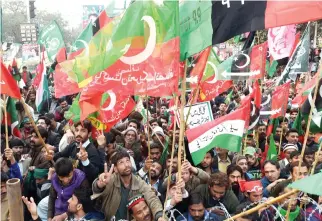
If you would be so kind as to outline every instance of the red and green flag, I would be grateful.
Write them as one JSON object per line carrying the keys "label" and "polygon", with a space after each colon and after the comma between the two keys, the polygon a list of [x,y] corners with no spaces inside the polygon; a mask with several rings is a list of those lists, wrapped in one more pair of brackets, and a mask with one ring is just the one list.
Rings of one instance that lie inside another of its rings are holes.
{"label": "red and green flag", "polygon": [[242,144],[242,140],[244,129],[248,126],[246,123],[249,119],[250,105],[248,104],[233,112],[229,114],[195,128],[187,130],[186,133],[189,143],[189,150],[191,154],[193,161],[195,165],[199,164],[203,159],[207,152],[213,148],[216,147],[227,149],[234,152],[240,152]]}
{"label": "red and green flag", "polygon": [[233,85],[233,81],[231,80],[220,80],[216,81],[216,80],[212,78],[214,80],[210,81],[211,80],[203,82],[202,82],[200,90],[200,100],[203,101],[209,101],[213,99],[222,93],[225,92],[230,89]]}
{"label": "red and green flag", "polygon": [[19,99],[21,98],[20,90],[17,83],[6,67],[2,61],[0,61],[1,65],[0,83],[1,87],[1,94],[5,94],[8,96]]}
{"label": "red and green flag", "polygon": [[107,89],[112,90],[116,93],[121,92],[125,94],[147,94],[153,96],[171,95],[177,88],[178,83],[179,55],[178,12],[178,2],[174,1],[167,1],[157,4],[153,1],[135,1],[129,7],[121,16],[113,18],[113,22],[110,22],[102,28],[91,40],[85,50],[71,61],[62,62],[61,67],[71,78],[78,83],[79,87],[87,87],[86,90],[91,92],[105,92]]}
{"label": "red and green flag", "polygon": [[43,71],[40,74],[40,80],[39,85],[36,91],[36,98],[35,102],[37,109],[38,112],[40,112],[45,108],[45,104],[50,97],[50,94],[48,86],[48,81],[46,72],[46,68],[44,62],[44,58],[41,63],[41,65],[42,67],[39,69]]}
{"label": "red and green flag", "polygon": [[21,137],[21,135],[19,129],[19,125],[18,114],[16,108],[15,101],[12,97],[8,97],[6,106],[7,110],[7,119],[8,125],[12,126],[11,127],[11,131],[13,135],[17,137]]}
{"label": "red and green flag", "polygon": [[263,1],[217,1],[206,0],[202,1],[181,1],[180,6],[180,39],[181,43],[180,58],[183,60],[201,51],[207,47],[219,43],[224,42],[237,35],[247,32],[266,29],[276,27],[292,24],[298,24],[322,18],[322,2],[318,1],[273,1],[269,0]]}
{"label": "red and green flag", "polygon": [[318,74],[316,74],[312,79],[305,84],[303,88],[299,91],[297,96],[292,100],[292,106],[293,108],[297,108],[301,106],[304,103],[308,96],[311,92],[314,87],[315,87],[316,79],[318,76]]}

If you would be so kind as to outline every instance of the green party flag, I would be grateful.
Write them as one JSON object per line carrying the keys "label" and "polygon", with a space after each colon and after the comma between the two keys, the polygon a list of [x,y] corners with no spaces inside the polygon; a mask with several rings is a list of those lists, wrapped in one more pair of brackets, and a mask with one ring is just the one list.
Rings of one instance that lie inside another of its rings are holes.
{"label": "green party flag", "polygon": [[38,42],[46,48],[46,50],[48,57],[51,62],[54,62],[57,54],[60,50],[60,49],[65,48],[65,46],[63,36],[59,27],[55,20],[51,22],[51,23],[43,28],[40,33]]}
{"label": "green party flag", "polygon": [[229,94],[227,96],[225,100],[225,104],[228,105],[230,104],[232,98],[233,92],[233,90],[231,90]]}
{"label": "green party flag", "polygon": [[313,195],[322,196],[322,181],[321,183],[322,177],[322,172],[319,172],[319,173],[312,175],[296,181],[291,184],[290,187],[296,189],[297,189],[306,193],[313,194]]}
{"label": "green party flag", "polygon": [[299,111],[296,118],[293,123],[292,128],[296,129],[298,131],[299,135],[303,135],[304,133],[302,126],[302,118],[303,120],[302,116],[301,111]]}
{"label": "green party flag", "polygon": [[277,152],[275,144],[275,141],[272,133],[270,136],[270,141],[269,148],[267,154],[267,160],[272,160],[276,161],[277,159]]}
{"label": "green party flag", "polygon": [[81,111],[79,104],[79,102],[80,94],[77,95],[77,96],[72,103],[72,104],[68,110],[64,114],[65,119],[70,120],[74,122],[78,122],[80,121]]}
{"label": "green party flag", "polygon": [[278,64],[278,63],[275,59],[269,67],[268,70],[268,76],[272,78],[274,75],[274,74],[276,71]]}

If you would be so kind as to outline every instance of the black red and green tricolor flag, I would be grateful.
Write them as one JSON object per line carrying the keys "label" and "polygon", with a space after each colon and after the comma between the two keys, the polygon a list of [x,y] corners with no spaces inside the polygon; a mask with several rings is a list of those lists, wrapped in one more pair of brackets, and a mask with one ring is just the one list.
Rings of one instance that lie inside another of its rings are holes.
{"label": "black red and green tricolor flag", "polygon": [[192,1],[185,0],[180,2],[180,28],[181,50],[181,60],[201,51],[208,46],[223,42],[237,35],[248,32],[282,26],[292,24],[297,24],[315,20],[322,18],[322,1],[281,1],[269,0],[257,1],[243,0],[239,1],[221,0],[214,0]]}

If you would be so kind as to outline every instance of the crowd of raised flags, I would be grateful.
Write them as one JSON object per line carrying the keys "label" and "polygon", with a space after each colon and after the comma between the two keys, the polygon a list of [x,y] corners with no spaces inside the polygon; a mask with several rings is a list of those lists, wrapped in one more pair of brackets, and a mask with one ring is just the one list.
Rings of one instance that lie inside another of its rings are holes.
{"label": "crowd of raised flags", "polygon": [[[89,23],[73,44],[72,49],[68,54],[58,25],[54,20],[40,32],[39,41],[44,53],[33,77],[25,67],[19,67],[14,59],[8,67],[1,61],[1,220],[83,221],[114,220],[159,221],[171,219],[178,220],[223,220],[237,216],[234,220],[268,220],[315,221],[322,220],[322,102],[322,67],[318,68],[322,49],[311,47],[310,22],[322,18],[321,2],[226,1],[226,3],[206,1],[152,1],[133,1],[123,13],[111,18],[104,9],[94,23]],[[212,46],[241,34],[247,35],[242,50],[222,62],[218,57]],[[9,179],[19,179],[23,204],[23,218],[13,211],[12,202],[6,184]],[[260,42],[257,30],[267,29],[267,42]],[[247,214],[242,212],[268,202],[270,206]],[[296,33],[296,24],[308,22],[304,31]],[[45,64],[45,52],[51,64],[49,68]]]}

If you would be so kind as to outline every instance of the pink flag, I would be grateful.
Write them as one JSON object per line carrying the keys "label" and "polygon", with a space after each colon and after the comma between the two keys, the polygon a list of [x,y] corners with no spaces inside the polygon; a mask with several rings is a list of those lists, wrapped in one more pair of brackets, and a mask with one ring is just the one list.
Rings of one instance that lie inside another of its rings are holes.
{"label": "pink flag", "polygon": [[268,32],[268,43],[270,54],[273,56],[274,60],[278,60],[287,57],[291,56],[291,52],[295,39],[296,30],[296,26],[297,25],[293,24],[291,25],[273,28],[270,28]]}

